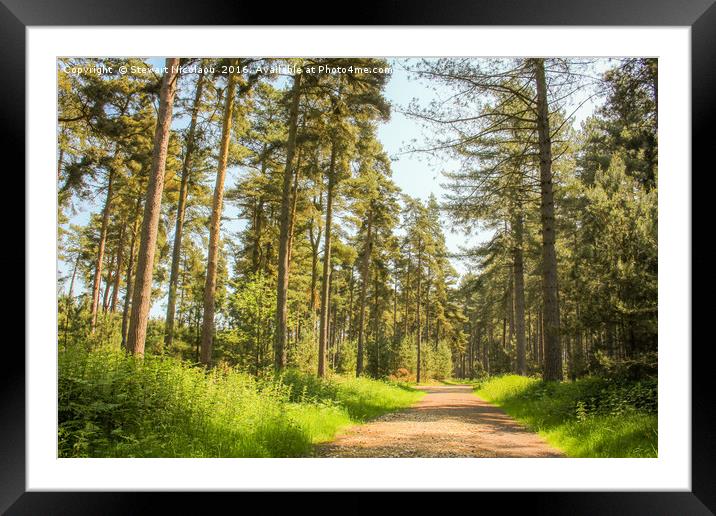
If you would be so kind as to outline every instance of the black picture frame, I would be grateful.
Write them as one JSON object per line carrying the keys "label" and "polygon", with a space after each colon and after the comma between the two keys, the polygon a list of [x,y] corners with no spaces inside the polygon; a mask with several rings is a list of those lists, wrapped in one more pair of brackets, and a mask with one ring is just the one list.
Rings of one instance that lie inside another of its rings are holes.
{"label": "black picture frame", "polygon": [[[715,142],[712,118],[716,96],[716,6],[713,0],[454,0],[448,3],[413,0],[363,1],[355,11],[332,20],[336,5],[308,5],[302,2],[277,4],[205,0],[193,3],[187,0],[124,0],[120,3],[85,0],[0,0],[0,50],[3,73],[0,83],[2,137],[0,141],[4,157],[15,156],[21,158],[13,170],[24,170],[25,131],[25,85],[26,57],[25,30],[27,26],[102,25],[294,25],[298,24],[355,25],[460,25],[691,26],[692,170],[703,168],[703,174],[714,168],[708,156]],[[212,513],[212,507],[222,507],[232,496],[246,500],[247,493],[206,493],[193,496],[183,493],[111,493],[25,492],[25,353],[21,347],[6,345],[0,363],[0,510],[12,514],[129,514],[165,510],[170,499],[181,514],[201,507],[201,513]],[[629,492],[475,493],[479,504],[509,498],[512,510],[522,505],[540,513],[560,514],[716,514],[716,441],[711,434],[716,404],[712,397],[716,389],[708,341],[695,342],[688,342],[667,344],[692,348],[692,492]],[[699,217],[693,209],[703,206],[697,195],[707,195],[707,188],[692,188],[692,235],[710,235],[714,230],[699,226],[706,217]],[[26,269],[23,253],[0,258],[5,268]],[[692,321],[707,321],[708,303],[692,303]],[[692,251],[692,265],[705,269],[707,258]],[[19,180],[23,175],[18,172],[6,174]],[[422,503],[419,496],[412,500]]]}

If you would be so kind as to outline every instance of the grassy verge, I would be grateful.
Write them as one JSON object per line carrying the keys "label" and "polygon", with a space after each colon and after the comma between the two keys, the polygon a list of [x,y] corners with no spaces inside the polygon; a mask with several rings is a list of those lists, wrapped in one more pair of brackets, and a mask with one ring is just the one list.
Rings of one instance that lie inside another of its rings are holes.
{"label": "grassy verge", "polygon": [[509,414],[539,433],[552,445],[563,450],[569,457],[656,457],[658,444],[656,402],[656,381],[622,383],[600,378],[587,378],[565,383],[546,383],[538,379],[509,375],[488,379],[475,386],[477,395],[501,407]]}
{"label": "grassy verge", "polygon": [[138,359],[116,351],[102,350],[89,353],[77,349],[59,353],[58,455],[62,457],[295,457],[308,455],[314,443],[329,440],[343,427],[413,404],[422,394],[407,386],[363,378],[335,377],[324,381],[292,370],[277,378],[258,379],[237,370],[217,368],[209,372],[173,358],[148,356]]}

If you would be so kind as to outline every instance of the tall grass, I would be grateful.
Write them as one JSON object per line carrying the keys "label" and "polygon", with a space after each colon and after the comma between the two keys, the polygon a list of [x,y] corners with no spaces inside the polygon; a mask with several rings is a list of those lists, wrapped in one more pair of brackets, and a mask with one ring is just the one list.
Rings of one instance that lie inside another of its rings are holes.
{"label": "tall grass", "polygon": [[572,457],[656,457],[658,452],[657,409],[657,390],[655,380],[626,383],[600,378],[586,378],[571,382],[557,383],[513,375],[488,378],[476,385],[477,395],[503,408],[506,412],[542,435],[546,440]]}
{"label": "tall grass", "polygon": [[280,377],[260,380],[232,368],[216,368],[208,372],[175,358],[151,356],[136,358],[119,351],[97,350],[90,352],[74,348],[59,353],[58,455],[62,457],[292,457],[309,455],[313,443],[331,439],[340,428],[413,403],[421,394],[406,387],[363,378],[320,380],[294,371]]}

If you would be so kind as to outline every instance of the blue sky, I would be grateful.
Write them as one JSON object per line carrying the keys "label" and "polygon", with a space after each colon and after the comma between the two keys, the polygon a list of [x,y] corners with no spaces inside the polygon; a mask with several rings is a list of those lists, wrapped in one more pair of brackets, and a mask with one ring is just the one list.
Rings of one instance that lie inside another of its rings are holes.
{"label": "blue sky", "polygon": [[[414,97],[425,103],[439,94],[418,81],[411,80],[406,72],[392,59],[393,73],[386,87],[385,95],[394,107],[390,120],[379,127],[378,136],[389,156],[394,159],[392,165],[393,179],[404,193],[425,200],[433,193],[440,201],[444,191],[441,185],[444,180],[441,173],[457,166],[456,162],[446,161],[437,168],[433,160],[420,159],[417,155],[403,152],[406,143],[414,139],[420,142],[424,139],[420,126],[399,112],[400,108],[407,105]],[[474,245],[490,236],[480,232],[467,236],[460,231],[453,232],[448,221],[444,220],[445,233],[447,246],[450,252],[459,252],[461,247]],[[225,202],[224,217],[228,220],[222,224],[222,236],[225,237],[239,230],[246,223],[237,219],[237,208]],[[86,224],[90,214],[98,211],[102,207],[98,204],[82,206],[80,211],[70,221],[75,224]],[[596,108],[594,102],[588,102],[576,113],[574,122],[576,126]],[[153,302],[152,315],[157,316],[162,314],[165,307],[165,298]],[[240,171],[235,169],[228,171],[226,188],[233,187]],[[453,260],[453,265],[460,274],[466,272],[466,266],[458,260]],[[149,58],[148,62],[156,66],[164,66],[164,58]],[[68,266],[60,262],[59,267],[61,275],[67,274]],[[596,64],[600,72],[608,66],[604,60]],[[175,126],[184,125],[187,121],[180,121]]]}

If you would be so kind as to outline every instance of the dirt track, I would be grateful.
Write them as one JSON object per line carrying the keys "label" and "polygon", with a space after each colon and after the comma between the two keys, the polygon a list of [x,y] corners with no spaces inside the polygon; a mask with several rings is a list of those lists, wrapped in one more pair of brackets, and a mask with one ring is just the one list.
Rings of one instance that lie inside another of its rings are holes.
{"label": "dirt track", "polygon": [[470,386],[428,386],[419,388],[427,392],[418,404],[408,409],[384,415],[366,424],[349,428],[333,441],[316,446],[315,456],[322,457],[563,457],[561,453],[549,445],[538,435],[529,431],[499,409],[474,395]]}

